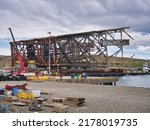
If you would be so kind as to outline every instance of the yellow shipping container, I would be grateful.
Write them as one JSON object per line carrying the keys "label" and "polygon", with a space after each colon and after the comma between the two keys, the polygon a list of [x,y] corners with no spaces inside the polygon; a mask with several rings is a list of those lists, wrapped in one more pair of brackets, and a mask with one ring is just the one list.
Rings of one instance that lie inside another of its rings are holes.
{"label": "yellow shipping container", "polygon": [[37,80],[46,81],[50,78],[47,76],[38,76],[40,77],[32,76],[27,76],[27,80],[34,81],[39,81]]}
{"label": "yellow shipping container", "polygon": [[22,92],[17,95],[19,98],[26,99],[33,99],[34,97],[32,93]]}

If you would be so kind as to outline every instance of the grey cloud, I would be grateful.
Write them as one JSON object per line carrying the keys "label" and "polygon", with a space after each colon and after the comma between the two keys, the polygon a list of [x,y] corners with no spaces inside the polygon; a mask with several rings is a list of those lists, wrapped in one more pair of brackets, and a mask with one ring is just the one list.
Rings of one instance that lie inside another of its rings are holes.
{"label": "grey cloud", "polygon": [[69,12],[70,14],[75,19],[70,19],[70,22],[72,22],[72,24],[77,22],[82,24],[83,25],[88,26],[89,24],[92,25],[97,25],[109,27],[124,26],[131,26],[133,31],[146,32],[144,31],[150,32],[149,24],[150,22],[149,13],[150,15],[150,4],[149,0],[101,0],[81,0],[83,1],[77,0],[72,1],[68,0],[57,0],[59,1],[55,1],[55,4],[59,9],[61,13],[59,14],[64,15],[64,12]]}
{"label": "grey cloud", "polygon": [[0,43],[4,39],[11,39],[10,34],[7,28],[12,27],[15,36],[17,40],[24,39],[39,37],[43,37],[48,36],[47,32],[51,31],[53,35],[80,32],[110,28],[126,26],[130,26],[132,28],[130,29],[131,35],[136,39],[133,41],[131,41],[131,45],[125,48],[130,49],[138,49],[139,46],[144,46],[148,48],[150,41],[150,26],[150,16],[149,18],[150,10],[150,0],[0,0]]}
{"label": "grey cloud", "polygon": [[6,35],[5,29],[11,26],[17,30],[17,35],[20,36],[23,34],[23,37],[35,36],[41,35],[41,34],[50,30],[55,34],[69,33],[73,32],[77,32],[80,30],[87,31],[89,27],[95,29],[95,27],[100,27],[96,29],[101,29],[101,27],[106,28],[110,28],[124,26],[131,26],[131,31],[146,32],[150,32],[150,20],[149,16],[150,12],[150,4],[149,0],[91,0],[35,0],[37,1],[31,0],[0,0],[0,29],[4,31],[0,33],[0,37]]}

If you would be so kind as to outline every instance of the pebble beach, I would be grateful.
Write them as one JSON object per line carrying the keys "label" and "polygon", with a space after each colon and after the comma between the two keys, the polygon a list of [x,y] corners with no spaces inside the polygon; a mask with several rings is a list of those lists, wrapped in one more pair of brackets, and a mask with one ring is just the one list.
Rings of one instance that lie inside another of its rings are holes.
{"label": "pebble beach", "polygon": [[[121,86],[103,85],[81,84],[83,83],[67,83],[50,81],[36,82],[16,81],[18,82],[12,81],[6,81],[0,83],[0,88],[4,88],[6,84],[14,85],[19,84],[28,83],[27,87],[30,91],[31,90],[37,89],[50,94],[46,95],[42,95],[45,96],[49,100],[53,97],[62,98],[64,99],[68,97],[78,97],[85,98],[85,105],[80,107],[71,107],[68,109],[68,113],[149,113],[150,111],[150,88],[141,88]],[[28,106],[22,106],[24,107],[16,106],[15,107],[18,110],[13,112],[25,113],[28,113]],[[44,113],[48,113],[52,112],[52,109],[48,107],[44,107],[43,111],[40,111]],[[14,106],[11,105],[11,107],[14,107]]]}

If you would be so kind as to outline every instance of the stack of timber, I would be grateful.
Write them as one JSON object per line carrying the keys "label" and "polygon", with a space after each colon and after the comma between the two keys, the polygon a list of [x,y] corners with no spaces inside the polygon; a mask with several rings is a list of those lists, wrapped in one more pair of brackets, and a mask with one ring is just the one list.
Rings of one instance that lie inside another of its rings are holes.
{"label": "stack of timber", "polygon": [[72,106],[76,107],[75,106],[77,107],[82,106],[85,104],[85,98],[69,97],[65,100],[64,101],[63,105],[64,104],[65,105]]}
{"label": "stack of timber", "polygon": [[66,105],[60,104],[62,103],[52,102],[44,102],[43,105],[47,107],[52,107],[54,112],[59,113],[66,113],[67,112],[69,107]]}
{"label": "stack of timber", "polygon": [[61,98],[52,97],[52,102],[61,103],[63,103],[63,99]]}
{"label": "stack of timber", "polygon": [[64,113],[68,112],[68,106],[64,105],[60,105],[62,106],[55,106],[54,108],[54,112],[59,113]]}
{"label": "stack of timber", "polygon": [[69,106],[63,104],[63,98],[60,98],[52,97],[52,101],[50,102],[46,102],[43,104],[47,107],[52,107],[54,112],[59,113],[66,113],[68,110]]}

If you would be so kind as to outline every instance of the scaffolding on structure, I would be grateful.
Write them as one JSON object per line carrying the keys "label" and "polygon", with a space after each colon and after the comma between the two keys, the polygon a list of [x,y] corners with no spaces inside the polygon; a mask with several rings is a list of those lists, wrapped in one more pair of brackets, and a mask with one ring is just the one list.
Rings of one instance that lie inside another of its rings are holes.
{"label": "scaffolding on structure", "polygon": [[[31,60],[35,60],[36,66],[39,67],[48,67],[49,55],[49,50],[51,55],[50,59],[51,67],[55,66],[66,67],[104,67],[108,66],[108,61],[111,60],[111,57],[115,57],[119,54],[121,54],[122,59],[123,57],[123,46],[125,46],[129,45],[129,39],[123,39],[123,35],[127,35],[130,39],[134,39],[124,30],[130,28],[128,27],[124,27],[120,28],[110,29],[105,30],[95,31],[86,32],[71,34],[55,36],[50,36],[50,51],[49,48],[49,37],[38,38],[34,39],[26,40],[22,40],[14,42],[10,42],[11,49],[12,65],[13,66],[14,66],[17,59],[17,50],[20,54],[25,64],[25,66],[27,66],[29,61]],[[113,46],[117,48],[117,49],[113,54],[109,55],[108,52],[110,46]],[[17,45],[18,51],[16,48]],[[117,34],[117,39],[116,37]]]}

